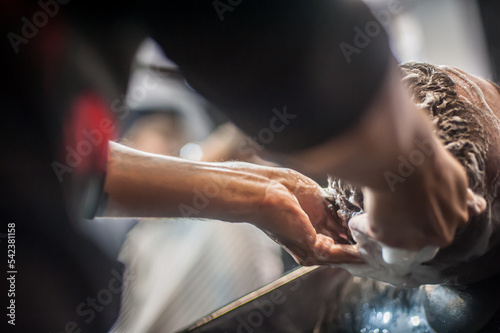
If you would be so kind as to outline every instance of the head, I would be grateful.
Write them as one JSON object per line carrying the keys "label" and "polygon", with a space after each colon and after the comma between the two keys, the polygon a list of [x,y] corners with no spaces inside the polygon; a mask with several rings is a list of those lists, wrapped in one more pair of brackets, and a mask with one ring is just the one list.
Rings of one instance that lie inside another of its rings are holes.
{"label": "head", "polygon": [[[499,133],[500,125],[500,88],[495,84],[487,80],[475,77],[453,68],[422,63],[406,63],[401,66],[402,74],[402,80],[410,89],[413,102],[424,112],[428,115],[434,126],[436,133],[447,149],[464,167],[467,173],[470,188],[476,193],[483,196],[490,206],[495,195],[500,159],[500,137]],[[333,214],[339,217],[340,223],[344,226],[350,242],[353,242],[348,226],[349,220],[354,216],[363,212],[363,195],[360,188],[338,179],[332,179],[328,188],[331,198]]]}
{"label": "head", "polygon": [[446,147],[452,154],[465,168],[469,181],[469,186],[474,192],[487,197],[497,179],[498,162],[500,158],[498,147],[500,140],[498,133],[500,126],[498,115],[500,115],[500,90],[498,86],[487,80],[473,76],[457,69],[445,66],[436,66],[420,63],[408,63],[402,65],[403,75],[403,81],[410,89],[413,94],[413,102],[427,113],[434,124],[436,133]]}

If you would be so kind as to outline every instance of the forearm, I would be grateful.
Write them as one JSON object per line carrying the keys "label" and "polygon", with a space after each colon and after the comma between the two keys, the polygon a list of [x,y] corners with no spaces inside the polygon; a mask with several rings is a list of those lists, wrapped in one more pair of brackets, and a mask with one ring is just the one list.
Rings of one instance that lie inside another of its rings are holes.
{"label": "forearm", "polygon": [[[401,84],[398,69],[393,66],[378,94],[355,128],[347,133],[324,144],[296,155],[292,162],[298,168],[307,173],[321,174],[327,173],[346,180],[358,185],[381,191],[392,191],[387,181],[387,174],[399,175],[399,168],[402,158],[408,159],[410,154],[415,151],[424,143],[431,153],[426,153],[424,162],[416,167],[424,167],[424,164],[430,164],[435,157],[434,153],[439,146],[433,137],[431,125],[424,115],[416,110],[416,106],[411,102],[409,94]],[[410,183],[405,181],[406,185]]]}
{"label": "forearm", "polygon": [[239,163],[206,163],[194,162],[171,157],[149,154],[126,147],[110,141],[110,157],[105,187],[105,191],[109,196],[106,215],[121,216],[154,217],[176,216],[224,219],[234,221],[243,221],[251,215],[258,215],[265,190],[270,180],[255,173],[248,172],[249,165],[245,164],[246,171]]}
{"label": "forearm", "polygon": [[242,162],[214,163],[193,162],[171,157],[148,154],[111,142],[105,191],[109,196],[107,211],[107,216],[168,217],[176,216],[223,219],[232,222],[249,222],[266,231],[272,238],[288,248],[299,261],[304,264],[361,262],[359,257],[351,247],[336,245],[331,237],[331,218],[326,213],[326,202],[318,185],[310,179],[292,170],[260,166]]}
{"label": "forearm", "polygon": [[313,151],[304,154],[301,159],[308,162],[306,168],[312,165],[319,166],[321,171],[346,180],[363,187],[364,201],[364,209],[368,214],[369,227],[366,229],[370,236],[390,246],[416,250],[429,245],[446,246],[452,242],[456,229],[467,221],[467,180],[464,169],[434,136],[432,125],[421,110],[414,104],[401,82],[401,77],[395,66],[387,77],[378,95],[356,128],[340,138],[331,141]]}

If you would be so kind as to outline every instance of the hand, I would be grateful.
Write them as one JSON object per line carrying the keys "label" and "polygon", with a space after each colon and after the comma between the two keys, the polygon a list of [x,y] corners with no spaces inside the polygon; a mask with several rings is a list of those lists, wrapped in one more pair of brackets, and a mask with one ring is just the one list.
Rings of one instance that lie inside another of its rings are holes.
{"label": "hand", "polygon": [[350,245],[337,244],[334,240],[339,238],[338,234],[341,230],[339,224],[334,219],[328,208],[328,202],[324,199],[322,190],[319,185],[307,177],[293,170],[277,168],[262,168],[263,173],[270,179],[261,207],[262,216],[261,223],[255,223],[274,240],[285,247],[300,265],[359,263],[363,262],[356,248]]}
{"label": "hand", "polygon": [[418,252],[414,252],[408,251],[409,256],[400,261],[394,262],[385,262],[381,244],[369,236],[369,223],[368,214],[364,213],[354,216],[349,222],[349,226],[352,236],[356,242],[355,246],[359,251],[366,264],[360,265],[342,264],[338,266],[357,276],[365,277],[388,283],[400,287],[414,287],[423,284],[433,284],[443,282],[442,277],[436,267],[421,265],[424,262],[431,260],[435,252],[431,252],[431,255],[424,256],[421,254],[427,254],[429,250]]}
{"label": "hand", "polygon": [[370,237],[389,246],[411,250],[419,250],[426,246],[432,246],[445,247],[453,241],[456,230],[465,225],[469,217],[469,213],[476,214],[482,213],[486,207],[485,200],[467,188],[467,178],[463,167],[436,139],[433,149],[433,153],[429,155],[421,166],[415,168],[415,172],[401,183],[396,186],[394,191],[374,191],[367,188],[363,189],[365,210],[368,214],[367,218],[369,226],[367,231]]}
{"label": "hand", "polygon": [[[110,143],[110,155],[105,190],[109,196],[106,214],[110,216],[126,216],[151,217],[176,216],[215,219],[237,222],[250,222],[267,232],[272,238],[287,247],[298,262],[306,265],[357,262],[361,261],[352,247],[335,244],[334,239],[337,227],[327,209],[327,203],[323,198],[321,188],[312,180],[294,171],[281,168],[260,166],[243,162],[204,163],[145,153],[114,143]],[[179,209],[184,206],[185,212]]]}
{"label": "hand", "polygon": [[[445,263],[441,259],[437,259],[438,265],[431,263],[428,265],[421,265],[425,262],[431,262],[437,253],[438,249],[432,246],[427,246],[417,251],[397,251],[396,256],[388,254],[384,254],[383,244],[373,238],[373,233],[370,226],[372,222],[369,214],[363,213],[352,218],[349,222],[349,226],[352,236],[356,242],[355,246],[366,263],[365,265],[356,265],[344,264],[339,266],[345,269],[354,275],[366,277],[400,286],[410,287],[425,284],[431,284],[442,283],[446,272],[451,268],[467,260],[466,258],[471,256],[470,251],[463,247],[456,247],[447,251],[445,255],[446,259]],[[479,214],[483,212],[486,206],[485,200],[468,189],[467,192],[467,203],[471,214]],[[450,278],[449,274],[446,278]],[[470,274],[467,278],[471,278]]]}

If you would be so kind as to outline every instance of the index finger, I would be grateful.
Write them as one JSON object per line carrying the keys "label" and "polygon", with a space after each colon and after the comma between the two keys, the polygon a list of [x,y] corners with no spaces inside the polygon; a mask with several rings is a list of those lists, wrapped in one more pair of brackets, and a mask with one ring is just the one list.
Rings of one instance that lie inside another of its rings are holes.
{"label": "index finger", "polygon": [[337,244],[329,237],[324,235],[318,234],[314,246],[309,250],[300,249],[294,246],[288,246],[287,250],[298,263],[303,266],[323,265],[332,264],[360,264],[365,263],[361,256],[357,247],[353,245],[345,245]]}
{"label": "index finger", "polygon": [[313,251],[320,265],[321,264],[346,264],[348,263],[353,264],[360,263],[364,263],[360,253],[358,247],[354,245],[336,244],[332,238],[318,233]]}

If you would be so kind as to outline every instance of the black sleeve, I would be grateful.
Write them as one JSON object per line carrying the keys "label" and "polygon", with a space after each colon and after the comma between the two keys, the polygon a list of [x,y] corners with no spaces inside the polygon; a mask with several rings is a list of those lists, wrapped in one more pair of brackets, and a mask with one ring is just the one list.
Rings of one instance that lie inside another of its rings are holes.
{"label": "black sleeve", "polygon": [[280,1],[184,1],[166,2],[145,8],[148,23],[153,29],[154,37],[164,48],[168,56],[180,66],[191,86],[218,106],[241,128],[249,135],[257,138],[258,143],[268,148],[285,152],[309,147],[329,139],[350,128],[359,118],[377,91],[391,56],[386,33],[381,25],[374,19],[369,10],[361,1],[306,0]]}

